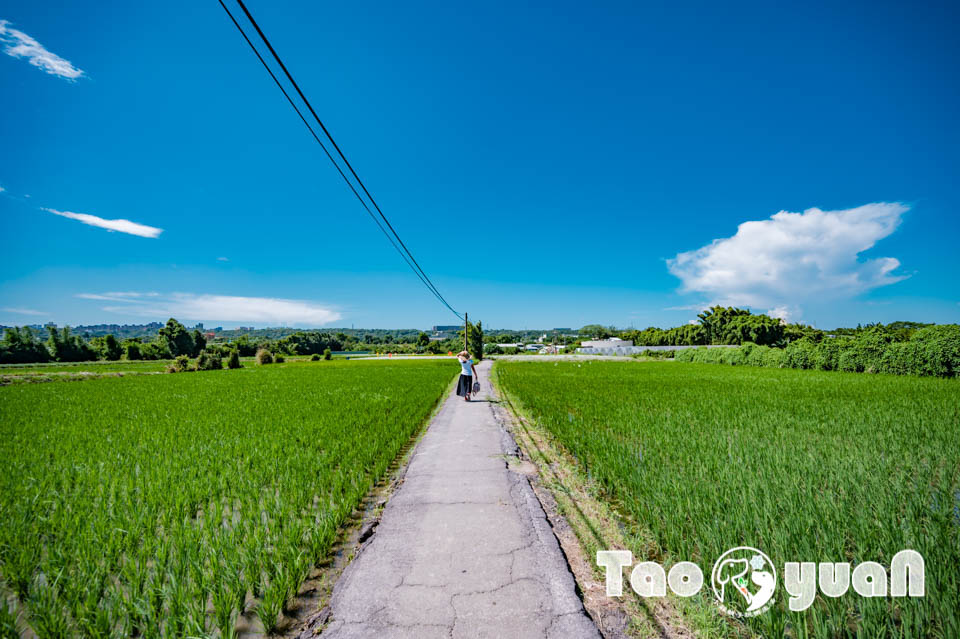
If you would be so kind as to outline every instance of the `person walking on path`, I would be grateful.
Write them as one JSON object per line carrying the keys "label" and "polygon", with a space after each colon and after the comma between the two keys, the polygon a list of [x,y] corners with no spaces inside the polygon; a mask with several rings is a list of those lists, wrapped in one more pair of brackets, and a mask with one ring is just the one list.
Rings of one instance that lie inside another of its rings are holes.
{"label": "person walking on path", "polygon": [[464,401],[470,401],[470,395],[473,389],[474,377],[476,372],[476,368],[472,359],[468,351],[464,350],[459,353],[457,357],[462,369],[457,388],[457,396],[464,396]]}

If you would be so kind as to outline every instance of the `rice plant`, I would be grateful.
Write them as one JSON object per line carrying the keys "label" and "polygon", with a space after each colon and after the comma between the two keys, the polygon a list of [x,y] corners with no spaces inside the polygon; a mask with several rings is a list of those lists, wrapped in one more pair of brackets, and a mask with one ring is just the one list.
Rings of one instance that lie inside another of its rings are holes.
{"label": "rice plant", "polygon": [[314,565],[327,555],[339,528],[423,423],[453,376],[448,364],[434,361],[343,362],[318,367],[306,365],[269,366],[206,374],[104,378],[78,383],[25,384],[0,388],[0,536],[1,593],[16,600],[16,607],[0,610],[0,626],[9,627],[12,618],[22,617],[38,636],[233,636],[239,614],[257,614],[269,631]]}
{"label": "rice plant", "polygon": [[838,599],[819,595],[811,608],[798,613],[788,611],[782,589],[773,610],[748,621],[749,628],[764,637],[960,637],[960,383],[956,380],[688,364],[585,361],[553,363],[497,362],[499,380],[543,428],[565,447],[627,519],[634,557],[666,563],[681,560],[696,561],[709,579],[711,565],[726,549],[745,544],[764,550],[781,569],[785,561],[850,562],[876,561],[888,567],[893,554],[909,547],[925,557],[926,597],[865,599],[851,591]]}

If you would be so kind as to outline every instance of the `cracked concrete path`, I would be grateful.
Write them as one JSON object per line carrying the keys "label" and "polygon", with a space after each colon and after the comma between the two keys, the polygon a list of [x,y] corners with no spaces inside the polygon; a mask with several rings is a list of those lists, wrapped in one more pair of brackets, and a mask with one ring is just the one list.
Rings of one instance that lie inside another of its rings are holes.
{"label": "cracked concrete path", "polygon": [[575,583],[544,513],[525,475],[515,471],[516,444],[495,418],[488,379],[491,363],[487,360],[478,366],[482,388],[477,401],[467,403],[454,395],[447,399],[417,446],[402,483],[387,503],[374,534],[337,581],[330,602],[330,618],[321,636],[327,639],[366,638],[465,638],[469,637],[554,638],[600,638],[575,591]]}

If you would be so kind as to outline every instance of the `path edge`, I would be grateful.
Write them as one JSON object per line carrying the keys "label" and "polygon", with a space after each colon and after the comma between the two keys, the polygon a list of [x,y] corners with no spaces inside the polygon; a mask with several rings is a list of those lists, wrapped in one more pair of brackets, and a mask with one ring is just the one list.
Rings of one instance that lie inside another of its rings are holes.
{"label": "path edge", "polygon": [[[619,533],[620,524],[614,511],[594,498],[584,487],[584,481],[575,465],[567,452],[550,439],[525,413],[522,404],[502,386],[495,358],[489,381],[501,401],[493,410],[498,422],[514,443],[521,459],[536,470],[527,477],[558,542],[565,561],[576,582],[577,592],[586,612],[605,639],[628,639],[652,637],[663,639],[690,639],[703,635],[689,627],[669,601],[661,601],[653,606],[632,596],[616,599],[606,596],[601,574],[581,538],[585,527],[607,531],[601,543],[605,549],[626,548],[623,537]],[[564,512],[575,510],[583,521],[574,526]]]}

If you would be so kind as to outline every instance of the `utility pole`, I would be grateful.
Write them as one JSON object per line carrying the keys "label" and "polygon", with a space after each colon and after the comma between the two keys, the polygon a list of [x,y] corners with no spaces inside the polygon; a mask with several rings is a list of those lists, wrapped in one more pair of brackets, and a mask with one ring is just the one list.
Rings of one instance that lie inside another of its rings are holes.
{"label": "utility pole", "polygon": [[465,326],[464,337],[464,350],[469,352],[468,343],[468,313],[465,312],[464,315]]}

